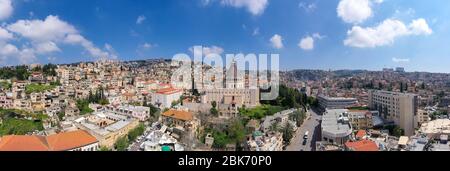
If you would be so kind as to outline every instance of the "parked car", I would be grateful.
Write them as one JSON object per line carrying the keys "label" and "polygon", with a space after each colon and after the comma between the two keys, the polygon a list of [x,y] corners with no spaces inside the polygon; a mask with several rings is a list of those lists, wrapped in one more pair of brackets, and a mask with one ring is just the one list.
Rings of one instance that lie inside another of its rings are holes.
{"label": "parked car", "polygon": [[309,131],[306,131],[303,138],[306,140],[307,138],[308,140],[309,132]]}

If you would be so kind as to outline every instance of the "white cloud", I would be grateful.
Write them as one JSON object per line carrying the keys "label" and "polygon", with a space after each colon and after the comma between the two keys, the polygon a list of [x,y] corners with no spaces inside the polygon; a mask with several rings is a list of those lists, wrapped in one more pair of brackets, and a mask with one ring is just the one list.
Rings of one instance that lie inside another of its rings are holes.
{"label": "white cloud", "polygon": [[337,10],[338,15],[344,22],[349,23],[353,23],[355,24],[364,22],[367,19],[372,16],[372,11],[371,4],[370,0],[341,0],[338,5]]}
{"label": "white cloud", "polygon": [[20,20],[8,26],[7,25],[7,29],[23,37],[30,39],[34,41],[52,41],[61,40],[65,38],[69,34],[76,34],[79,32],[73,26],[64,21],[60,20],[58,16],[54,16],[50,15],[44,20]]}
{"label": "white cloud", "polygon": [[321,33],[315,33],[311,36],[315,39],[322,39],[326,37],[319,34]]}
{"label": "white cloud", "polygon": [[[224,51],[225,50],[221,47],[216,46],[212,46],[210,47],[202,47],[203,49],[202,48],[203,52],[203,55],[206,56],[210,54],[217,54],[219,55],[223,53]],[[195,46],[191,47],[188,50],[193,53],[202,53],[200,52],[194,52],[195,48]]]}
{"label": "white cloud", "polygon": [[392,58],[392,61],[396,63],[406,63],[410,62],[410,59],[406,58]]}
{"label": "white cloud", "polygon": [[51,61],[56,61],[56,57],[52,56],[50,56],[46,58],[48,59],[46,60]]}
{"label": "white cloud", "polygon": [[140,46],[145,49],[149,49],[155,46],[149,43],[145,43]]}
{"label": "white cloud", "polygon": [[433,33],[433,32],[429,26],[428,25],[426,20],[422,18],[414,20],[413,20],[411,24],[409,26],[410,29],[412,34],[417,35],[429,35]]}
{"label": "white cloud", "polygon": [[22,49],[19,53],[18,56],[17,56],[20,63],[23,64],[29,64],[34,63],[37,59],[35,52],[35,50],[30,48],[24,48],[26,49]]}
{"label": "white cloud", "polygon": [[3,44],[5,45],[0,44],[0,56],[9,56],[17,54],[19,51],[17,47],[11,44]]}
{"label": "white cloud", "polygon": [[319,33],[315,33],[310,36],[309,35],[302,38],[299,43],[298,45],[301,49],[306,50],[313,50],[315,46],[315,41],[318,40],[324,39],[327,36],[324,36]]}
{"label": "white cloud", "polygon": [[0,20],[3,20],[9,18],[11,16],[14,9],[13,8],[11,0],[0,0]]}
{"label": "white cloud", "polygon": [[139,46],[140,49],[146,50],[159,46],[157,44],[153,44],[145,42],[146,43],[144,43],[140,45]]}
{"label": "white cloud", "polygon": [[109,58],[114,59],[118,59],[118,54],[112,46],[113,45],[111,45],[107,43],[105,45],[105,49],[107,52],[109,56]]}
{"label": "white cloud", "polygon": [[0,41],[3,41],[8,40],[13,38],[13,34],[8,31],[5,29],[1,27],[0,28]]}
{"label": "white cloud", "polygon": [[301,39],[299,44],[298,45],[301,49],[306,50],[313,50],[314,48],[314,38],[310,36],[307,36]]}
{"label": "white cloud", "polygon": [[254,29],[252,35],[255,36],[259,35],[260,34],[260,30],[258,26],[257,28]]}
{"label": "white cloud", "polygon": [[310,13],[310,12],[314,12],[316,10],[317,6],[315,3],[305,4],[307,3],[301,2],[299,4],[299,8],[303,9],[304,11]]}
{"label": "white cloud", "polygon": [[396,38],[404,36],[415,35],[427,35],[432,34],[432,31],[425,20],[420,18],[421,19],[414,20],[411,24],[407,26],[401,21],[392,19],[388,19],[384,21],[376,27],[371,27],[363,28],[359,26],[355,26],[350,30],[348,31],[346,40],[344,40],[344,45],[353,47],[364,48],[371,48],[393,44]]}
{"label": "white cloud", "polygon": [[140,16],[139,15],[136,21],[136,24],[142,24],[146,19],[147,18],[143,15]]}
{"label": "white cloud", "polygon": [[[221,4],[223,5],[230,6],[238,8],[245,8],[253,15],[257,16],[263,14],[268,5],[268,0],[221,0]],[[209,1],[208,2],[209,4]]]}
{"label": "white cloud", "polygon": [[50,41],[49,42],[45,42],[36,44],[35,46],[36,52],[40,54],[44,54],[49,53],[62,51],[59,48],[54,42]]}
{"label": "white cloud", "polygon": [[201,4],[202,6],[206,6],[210,4],[212,0],[201,0]]}
{"label": "white cloud", "polygon": [[[4,29],[0,29],[0,39],[10,39],[16,37],[22,40],[21,43],[23,43],[22,48],[20,49],[13,45],[3,43],[3,46],[0,45],[0,49],[8,49],[8,57],[16,57],[20,63],[30,63],[35,61],[38,55],[46,54],[50,54],[54,52],[60,52],[61,50],[57,45],[62,43],[65,44],[79,45],[85,49],[89,54],[90,56],[101,59],[112,58],[117,58],[117,56],[110,45],[105,46],[105,51],[98,48],[90,41],[83,37],[75,27],[68,23],[62,20],[57,16],[50,15],[44,20],[19,20],[12,24],[6,25],[6,33]],[[6,54],[2,54],[2,58],[5,59]]]}
{"label": "white cloud", "polygon": [[384,2],[384,0],[373,0],[374,3],[380,4]]}
{"label": "white cloud", "polygon": [[277,34],[275,34],[270,40],[272,47],[276,49],[280,49],[284,47],[283,43],[283,39],[282,36],[281,36]]}

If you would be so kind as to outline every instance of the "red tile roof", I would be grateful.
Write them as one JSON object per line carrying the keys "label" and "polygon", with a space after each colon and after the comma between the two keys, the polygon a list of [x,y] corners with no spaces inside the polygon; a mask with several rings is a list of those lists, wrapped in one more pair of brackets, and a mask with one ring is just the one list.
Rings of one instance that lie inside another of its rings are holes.
{"label": "red tile roof", "polygon": [[97,139],[85,131],[83,130],[80,130],[76,131],[55,134],[47,137],[47,141],[52,151],[63,151],[70,150],[93,144],[97,142]]}
{"label": "red tile roof", "polygon": [[364,130],[359,130],[356,135],[357,140],[358,139],[362,139],[365,135],[367,135],[366,131]]}
{"label": "red tile roof", "polygon": [[26,136],[12,135],[8,135],[10,136],[5,136],[1,138],[0,139],[0,151],[49,151],[47,141],[46,143],[45,137],[41,136]]}
{"label": "red tile roof", "polygon": [[351,150],[356,151],[379,151],[379,149],[376,143],[372,141],[368,140],[360,140],[362,141],[350,142],[345,143],[345,146]]}
{"label": "red tile roof", "polygon": [[181,120],[185,121],[189,121],[193,120],[193,114],[190,112],[181,111],[175,110],[169,110],[165,112],[164,111],[163,116],[172,118]]}
{"label": "red tile roof", "polygon": [[52,135],[47,137],[34,135],[29,136],[25,135],[11,135],[0,138],[0,151],[65,151],[74,149],[89,145],[98,142],[97,139],[82,129],[77,131],[69,132]]}
{"label": "red tile roof", "polygon": [[160,94],[167,95],[181,92],[183,90],[176,89],[172,87],[168,88],[159,89],[158,91],[155,92],[158,94]]}

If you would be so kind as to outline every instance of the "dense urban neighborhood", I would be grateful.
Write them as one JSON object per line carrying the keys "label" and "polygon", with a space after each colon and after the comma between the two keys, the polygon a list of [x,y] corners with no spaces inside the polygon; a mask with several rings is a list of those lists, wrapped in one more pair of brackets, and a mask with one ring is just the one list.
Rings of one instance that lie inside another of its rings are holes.
{"label": "dense urban neighborhood", "polygon": [[[370,0],[340,0],[330,1],[308,0],[212,0],[117,1],[99,0],[90,1],[0,0],[0,151],[108,151],[114,153],[157,151],[172,155],[180,151],[188,152],[210,151],[237,154],[218,159],[215,155],[170,157],[164,158],[138,157],[142,162],[133,159],[134,165],[147,167],[149,160],[161,165],[170,160],[183,159],[177,166],[194,166],[197,161],[229,166],[256,166],[263,160],[268,167],[283,163],[298,164],[285,159],[309,162],[283,155],[293,151],[296,156],[307,151],[450,151],[450,66],[450,49],[448,45],[450,37],[450,1]],[[235,151],[260,152],[254,155],[240,156]],[[345,157],[335,157],[337,163],[354,161]],[[274,152],[265,156],[266,151],[284,151],[279,159]],[[222,162],[227,157],[234,157],[231,163]],[[46,162],[61,163],[50,159],[42,159]],[[19,157],[33,160],[37,157]],[[245,156],[248,162],[241,162]]]}
{"label": "dense urban neighborhood", "polygon": [[[113,61],[104,61],[59,65],[27,65],[1,68],[0,73],[1,80],[0,109],[0,151],[204,151],[385,151],[449,151],[448,137],[450,98],[447,94],[450,75],[446,74],[418,73],[407,73],[401,68],[378,71],[329,71],[295,70],[281,73],[281,84],[279,88],[279,96],[274,100],[260,100],[261,88],[249,85],[248,75],[239,78],[236,61],[225,69],[224,88],[215,88],[216,84],[208,85],[192,81],[190,85],[183,81],[172,80],[173,73],[181,66],[176,62],[164,59],[125,62]],[[258,79],[258,84],[265,84],[268,80]],[[202,66],[202,72],[211,67]],[[201,78],[207,77],[201,74]]]}

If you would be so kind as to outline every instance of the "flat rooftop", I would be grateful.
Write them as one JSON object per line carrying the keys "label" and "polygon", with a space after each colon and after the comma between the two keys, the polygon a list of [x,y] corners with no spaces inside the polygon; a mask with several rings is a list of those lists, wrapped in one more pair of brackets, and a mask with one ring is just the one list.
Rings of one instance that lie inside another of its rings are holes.
{"label": "flat rooftop", "polygon": [[319,95],[319,97],[329,101],[357,101],[357,99],[355,98],[337,97],[332,97],[321,95]]}
{"label": "flat rooftop", "polygon": [[427,134],[432,134],[439,133],[450,134],[450,119],[438,119],[422,124],[422,125],[420,129],[421,132]]}
{"label": "flat rooftop", "polygon": [[336,137],[342,137],[347,136],[351,133],[352,129],[348,123],[340,121],[343,119],[345,119],[342,114],[349,111],[346,109],[335,109],[333,110],[327,110],[322,117],[322,133],[325,134],[331,134]]}

